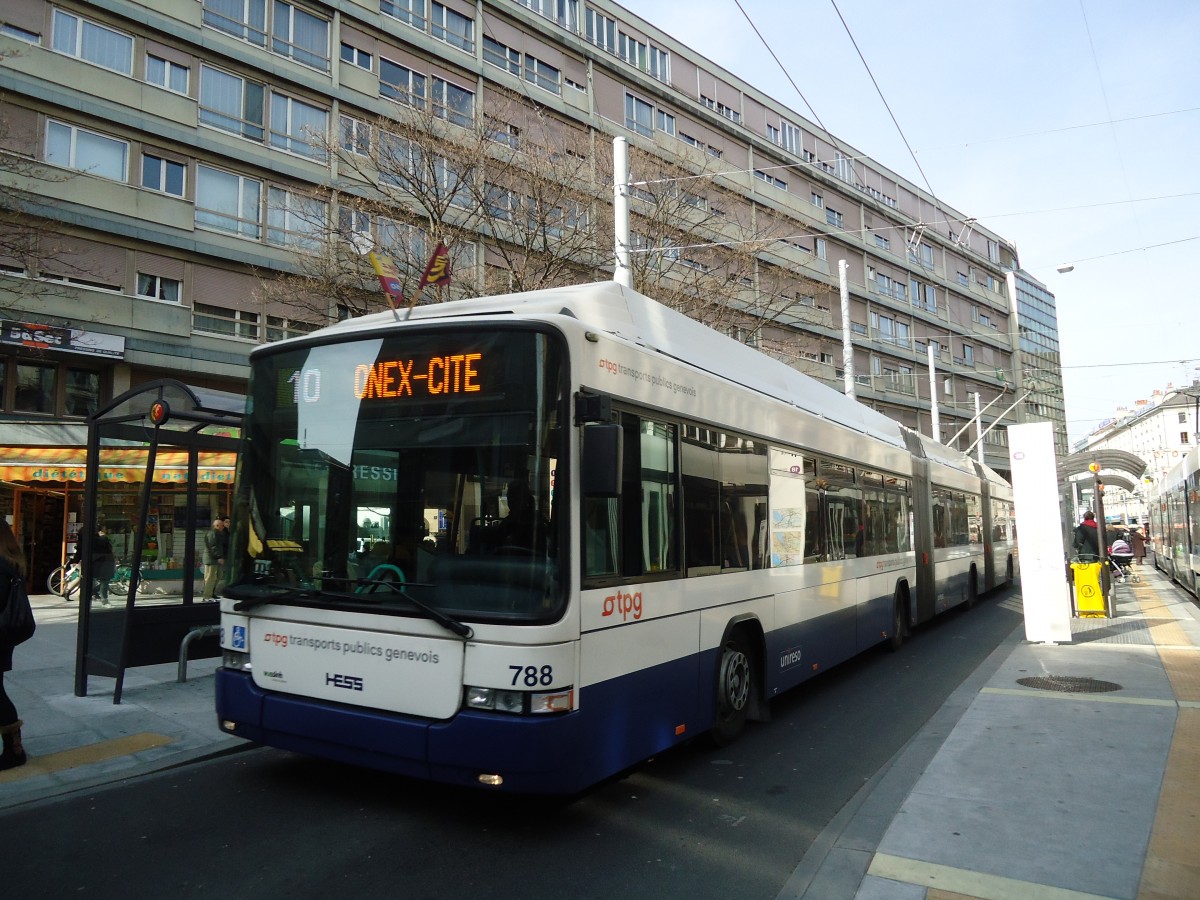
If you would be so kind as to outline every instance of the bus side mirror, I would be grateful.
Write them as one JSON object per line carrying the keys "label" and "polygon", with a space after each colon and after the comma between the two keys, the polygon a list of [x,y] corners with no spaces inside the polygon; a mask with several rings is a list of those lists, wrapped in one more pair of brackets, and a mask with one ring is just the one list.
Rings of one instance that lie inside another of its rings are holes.
{"label": "bus side mirror", "polygon": [[618,423],[584,425],[581,478],[582,492],[585,497],[619,497],[623,478],[623,429]]}

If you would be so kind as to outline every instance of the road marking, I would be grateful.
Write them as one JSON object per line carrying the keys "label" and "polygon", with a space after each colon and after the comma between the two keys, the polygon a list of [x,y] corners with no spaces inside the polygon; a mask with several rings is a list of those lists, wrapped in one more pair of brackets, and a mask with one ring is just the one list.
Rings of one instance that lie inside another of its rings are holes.
{"label": "road marking", "polygon": [[154,733],[139,733],[121,738],[96,743],[42,756],[30,756],[26,765],[0,772],[0,785],[38,776],[51,774],[124,756],[173,743],[177,739]]}
{"label": "road marking", "polygon": [[895,881],[953,892],[982,900],[1111,900],[1097,895],[983,873],[880,853],[876,853],[868,871],[870,875]]}
{"label": "road marking", "polygon": [[1137,705],[1179,707],[1189,705],[1182,701],[1150,698],[1124,697],[1108,694],[1081,692],[1069,692],[1034,689],[1017,689],[985,687],[979,693],[984,694],[1015,696],[1053,700],[1070,700]]}

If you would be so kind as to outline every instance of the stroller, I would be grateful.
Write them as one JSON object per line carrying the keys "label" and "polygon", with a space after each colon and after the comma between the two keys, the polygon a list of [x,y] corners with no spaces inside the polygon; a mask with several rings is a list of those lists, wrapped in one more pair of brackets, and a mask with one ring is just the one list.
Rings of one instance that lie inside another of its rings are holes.
{"label": "stroller", "polygon": [[1109,549],[1109,558],[1113,577],[1123,584],[1129,581],[1140,582],[1140,577],[1135,571],[1133,565],[1133,552],[1127,541],[1122,538],[1117,538]]}

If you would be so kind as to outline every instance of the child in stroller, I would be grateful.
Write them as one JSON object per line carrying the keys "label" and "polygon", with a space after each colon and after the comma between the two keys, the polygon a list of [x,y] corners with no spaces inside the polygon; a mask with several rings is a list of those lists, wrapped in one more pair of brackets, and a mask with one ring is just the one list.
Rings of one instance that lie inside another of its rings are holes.
{"label": "child in stroller", "polygon": [[1139,576],[1133,571],[1133,550],[1123,535],[1117,538],[1109,548],[1109,557],[1112,564],[1114,577],[1123,583],[1129,580],[1136,581],[1140,580]]}

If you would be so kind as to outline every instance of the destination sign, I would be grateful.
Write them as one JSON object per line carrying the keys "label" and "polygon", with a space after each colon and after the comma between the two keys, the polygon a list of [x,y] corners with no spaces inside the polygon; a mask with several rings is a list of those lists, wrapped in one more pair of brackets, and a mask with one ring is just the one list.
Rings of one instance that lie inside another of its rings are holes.
{"label": "destination sign", "polygon": [[[334,383],[343,389],[348,384],[344,379],[352,375],[349,386],[355,398],[361,401],[413,397],[441,397],[451,395],[482,393],[484,389],[479,368],[485,356],[479,352],[381,360],[370,364],[362,363],[341,369],[341,378],[334,378]],[[292,371],[285,376],[280,387],[289,394],[293,403],[319,403],[322,398],[322,369],[315,365]]]}

